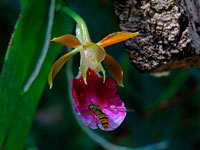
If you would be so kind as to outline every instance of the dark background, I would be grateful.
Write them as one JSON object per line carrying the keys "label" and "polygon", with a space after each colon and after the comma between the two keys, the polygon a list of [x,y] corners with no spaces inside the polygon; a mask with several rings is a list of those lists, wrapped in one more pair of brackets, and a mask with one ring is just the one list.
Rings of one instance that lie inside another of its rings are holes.
{"label": "dark background", "polygon": [[[158,78],[148,74],[140,74],[135,68],[129,64],[128,56],[125,50],[123,42],[106,48],[107,53],[111,54],[121,65],[124,71],[124,88],[118,87],[118,93],[128,108],[136,109],[134,113],[128,113],[126,119],[119,128],[111,132],[106,132],[98,130],[97,133],[105,137],[112,143],[119,145],[132,147],[146,145],[165,140],[169,142],[169,150],[198,150],[200,145],[200,91],[200,69],[181,69],[173,71],[169,76]],[[55,83],[52,91],[46,86],[40,101],[31,130],[26,143],[25,147],[31,150],[48,150],[87,149],[99,150],[103,149],[92,140],[81,130],[74,117],[67,94],[67,87],[65,70],[63,69],[55,79]],[[81,0],[67,0],[69,6],[82,16],[86,22],[93,42],[97,42],[110,33],[120,31],[114,11],[113,5],[110,0]],[[0,67],[3,63],[5,54],[11,34],[14,30],[14,26],[20,12],[19,2],[15,0],[0,2]],[[74,70],[77,72],[79,63],[79,55],[75,56]]]}

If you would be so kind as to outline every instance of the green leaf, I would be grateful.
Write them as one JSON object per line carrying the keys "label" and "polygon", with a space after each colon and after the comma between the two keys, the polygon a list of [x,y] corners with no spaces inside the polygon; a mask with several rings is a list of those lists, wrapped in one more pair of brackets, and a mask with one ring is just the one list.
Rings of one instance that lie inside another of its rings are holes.
{"label": "green leaf", "polygon": [[20,4],[22,11],[24,9],[28,1],[29,0],[20,0]]}
{"label": "green leaf", "polygon": [[[0,78],[0,107],[1,105],[0,114],[0,147],[2,146],[6,138],[7,138],[5,145],[5,150],[20,150],[22,149],[29,131],[36,108],[47,81],[48,74],[52,65],[62,46],[55,43],[51,43],[48,52],[46,56],[45,52],[48,47],[50,36],[48,28],[50,23],[49,21],[49,13],[54,11],[52,7],[53,3],[52,2],[50,6],[50,0],[29,0],[20,17],[15,28],[15,31],[12,36],[12,44],[8,48],[7,53],[2,71]],[[63,34],[70,33],[73,31],[73,21],[68,17],[60,13],[56,13],[54,22],[53,29],[52,37],[59,36]]]}

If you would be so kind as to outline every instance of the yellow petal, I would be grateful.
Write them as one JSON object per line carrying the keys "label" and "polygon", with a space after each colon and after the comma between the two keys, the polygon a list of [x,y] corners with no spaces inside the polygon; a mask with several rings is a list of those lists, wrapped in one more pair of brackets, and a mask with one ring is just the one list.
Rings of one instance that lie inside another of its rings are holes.
{"label": "yellow petal", "polygon": [[80,68],[79,69],[83,77],[84,82],[87,86],[87,77],[86,79],[87,74],[88,66],[84,65],[80,65]]}
{"label": "yellow petal", "polygon": [[103,74],[103,83],[104,83],[106,78],[105,71],[101,63],[98,64],[98,68]]}
{"label": "yellow petal", "polygon": [[53,85],[53,80],[58,72],[64,64],[71,56],[75,55],[78,51],[78,49],[75,49],[73,50],[59,58],[54,64],[50,72],[48,77],[48,81],[50,88],[51,89]]}
{"label": "yellow petal", "polygon": [[120,66],[116,60],[111,56],[107,54],[103,62],[104,62],[105,65],[108,70],[115,80],[117,81],[118,85],[123,87],[123,72]]}
{"label": "yellow petal", "polygon": [[97,73],[101,71],[98,66],[93,70]]}
{"label": "yellow petal", "polygon": [[81,45],[81,43],[76,36],[69,34],[67,34],[56,38],[54,38],[50,41],[56,42],[63,45],[75,48]]}
{"label": "yellow petal", "polygon": [[84,82],[87,86],[87,80],[86,79],[88,78],[86,78],[88,67],[88,61],[86,57],[85,56],[83,49],[80,49],[80,57],[81,55],[80,65],[79,69],[83,77]]}
{"label": "yellow petal", "polygon": [[100,46],[95,43],[90,43],[85,46],[84,47],[84,51],[85,55],[88,60],[89,61],[97,63],[99,63],[104,60],[106,53],[103,47]]}
{"label": "yellow petal", "polygon": [[124,41],[130,38],[137,36],[139,33],[137,32],[134,33],[130,32],[115,32],[117,33],[113,33],[107,36],[99,42],[97,44],[103,47],[105,47],[119,42]]}

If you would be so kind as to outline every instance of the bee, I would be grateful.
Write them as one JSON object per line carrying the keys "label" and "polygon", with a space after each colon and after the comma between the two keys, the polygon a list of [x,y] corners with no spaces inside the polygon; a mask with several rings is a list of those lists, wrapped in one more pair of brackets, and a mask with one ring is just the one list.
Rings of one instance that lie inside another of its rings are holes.
{"label": "bee", "polygon": [[102,111],[102,107],[95,103],[90,103],[92,104],[89,104],[88,108],[91,113],[93,113],[98,119],[101,124],[105,130],[106,132],[109,126],[109,119],[107,115]]}
{"label": "bee", "polygon": [[[116,114],[120,112],[130,112],[134,111],[132,109],[120,108],[112,108],[102,107],[96,103],[90,103],[88,106],[88,110],[86,111],[84,111],[80,114],[85,115],[92,115],[96,116],[99,122],[103,127],[106,132],[110,126],[109,122],[109,118],[107,114],[103,112],[103,109],[106,109],[113,112],[113,113],[117,113]],[[91,122],[94,123],[96,120],[96,118],[92,118],[95,119]]]}

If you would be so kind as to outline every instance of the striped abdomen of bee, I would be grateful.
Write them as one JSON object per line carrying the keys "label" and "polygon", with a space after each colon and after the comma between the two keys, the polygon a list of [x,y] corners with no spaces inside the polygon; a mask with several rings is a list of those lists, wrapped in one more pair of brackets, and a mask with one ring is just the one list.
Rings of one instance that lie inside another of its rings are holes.
{"label": "striped abdomen of bee", "polygon": [[89,110],[96,116],[101,124],[105,130],[106,132],[109,126],[109,119],[107,115],[103,112],[101,106],[99,106],[99,105],[95,103],[91,103],[89,106]]}
{"label": "striped abdomen of bee", "polygon": [[96,111],[95,115],[96,115],[99,121],[105,130],[107,130],[109,126],[109,121],[108,117],[104,112],[100,111]]}

